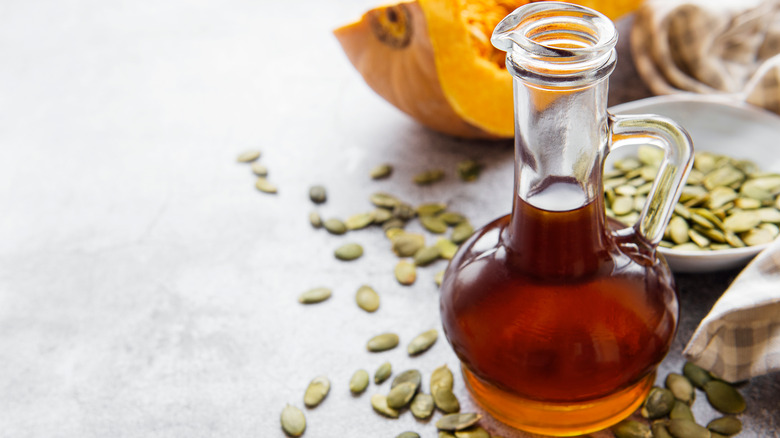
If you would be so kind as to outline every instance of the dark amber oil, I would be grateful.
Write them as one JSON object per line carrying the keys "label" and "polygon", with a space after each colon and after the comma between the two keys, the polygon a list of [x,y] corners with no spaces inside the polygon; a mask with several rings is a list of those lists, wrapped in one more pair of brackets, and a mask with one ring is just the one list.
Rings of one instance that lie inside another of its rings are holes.
{"label": "dark amber oil", "polygon": [[464,377],[473,397],[488,412],[502,422],[527,431],[558,436],[576,435],[606,428],[631,414],[640,404],[654,382],[655,369],[669,349],[676,327],[678,311],[673,280],[662,259],[651,256],[627,229],[618,238],[607,223],[601,197],[571,210],[554,209],[556,192],[551,186],[542,209],[517,196],[512,214],[498,219],[472,235],[450,264],[442,286],[441,307],[445,333],[462,363]]}

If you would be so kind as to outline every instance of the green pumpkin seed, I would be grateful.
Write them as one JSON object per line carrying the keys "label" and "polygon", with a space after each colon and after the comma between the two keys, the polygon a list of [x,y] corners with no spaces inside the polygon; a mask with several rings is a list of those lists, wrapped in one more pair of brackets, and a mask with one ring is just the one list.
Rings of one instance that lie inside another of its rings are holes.
{"label": "green pumpkin seed", "polygon": [[395,267],[394,272],[396,278],[399,283],[403,285],[410,285],[414,283],[416,279],[416,270],[415,265],[404,260],[400,260]]}
{"label": "green pumpkin seed", "polygon": [[386,222],[392,218],[392,213],[390,210],[382,208],[377,208],[372,212],[374,217],[373,224],[382,224]]}
{"label": "green pumpkin seed", "polygon": [[384,362],[386,363],[381,364],[375,372],[374,376],[374,380],[375,384],[380,384],[389,378],[392,373],[392,365],[388,362]]}
{"label": "green pumpkin seed", "polygon": [[755,211],[759,217],[762,222],[775,223],[780,223],[780,210],[770,207],[768,208],[761,208]]}
{"label": "green pumpkin seed", "polygon": [[403,383],[413,383],[415,386],[415,392],[421,383],[422,379],[421,373],[417,370],[411,369],[403,372],[396,376],[391,384],[391,389]]}
{"label": "green pumpkin seed", "polygon": [[736,207],[744,210],[748,210],[760,208],[762,204],[760,200],[748,198],[739,198],[734,201]]}
{"label": "green pumpkin seed", "polygon": [[711,438],[710,431],[704,427],[699,425],[692,421],[681,419],[674,420],[670,420],[667,426],[667,429],[672,436],[676,438]]}
{"label": "green pumpkin seed", "polygon": [[423,204],[417,207],[416,211],[418,216],[422,217],[423,216],[432,216],[437,214],[445,210],[447,206],[445,203],[431,203],[427,204]]}
{"label": "green pumpkin seed", "polygon": [[425,238],[423,235],[414,233],[402,233],[392,239],[392,251],[399,257],[410,257],[415,255],[418,251],[424,247],[425,243]]}
{"label": "green pumpkin seed", "polygon": [[742,234],[741,238],[744,243],[749,246],[754,246],[769,243],[773,241],[775,236],[769,231],[761,228],[755,228],[757,229],[752,229]]}
{"label": "green pumpkin seed", "polygon": [[669,414],[669,419],[685,419],[696,422],[694,416],[688,404],[685,403],[679,400],[677,400],[674,404],[672,409]]}
{"label": "green pumpkin seed", "polygon": [[259,162],[255,162],[251,164],[251,169],[254,174],[261,177],[265,177],[268,176],[268,170],[266,166]]}
{"label": "green pumpkin seed", "polygon": [[770,191],[762,187],[753,180],[749,180],[742,185],[740,189],[740,195],[744,197],[760,201],[767,201],[772,199],[772,195]]}
{"label": "green pumpkin seed", "polygon": [[641,167],[642,163],[635,158],[629,157],[615,161],[614,166],[615,168],[625,172]]}
{"label": "green pumpkin seed", "polygon": [[370,172],[370,177],[375,180],[383,179],[387,178],[391,175],[393,170],[393,166],[389,164],[385,163],[386,164],[380,164],[373,168]]}
{"label": "green pumpkin seed", "polygon": [[419,354],[428,350],[436,341],[438,337],[438,331],[435,329],[431,329],[416,336],[409,344],[407,348],[408,354],[413,356]]}
{"label": "green pumpkin seed", "polygon": [[776,207],[774,208],[780,209],[780,195],[778,195],[775,200],[774,206]]}
{"label": "green pumpkin seed", "polygon": [[301,410],[291,405],[287,404],[281,414],[280,420],[283,431],[290,436],[297,437],[302,435],[306,428],[305,416]]}
{"label": "green pumpkin seed", "polygon": [[687,209],[684,205],[677,203],[674,208],[674,212],[685,219],[690,219],[691,215],[691,214],[688,208]]}
{"label": "green pumpkin seed", "polygon": [[408,221],[416,216],[416,212],[414,208],[409,204],[401,202],[394,207],[392,213],[393,217],[404,221]]}
{"label": "green pumpkin seed", "polygon": [[652,438],[673,438],[669,432],[664,421],[655,421],[651,426],[652,434]]}
{"label": "green pumpkin seed", "polygon": [[448,225],[455,226],[466,220],[466,219],[462,214],[454,212],[447,211],[442,213],[437,216]]}
{"label": "green pumpkin seed", "polygon": [[767,174],[762,176],[756,176],[751,179],[752,184],[760,188],[770,191],[774,191],[780,187],[780,174]]}
{"label": "green pumpkin seed", "polygon": [[304,403],[307,407],[312,408],[318,406],[324,399],[327,395],[330,389],[330,383],[327,377],[323,376],[318,376],[311,381],[304,394]]}
{"label": "green pumpkin seed", "polygon": [[698,209],[696,210],[691,210],[691,221],[705,228],[710,229],[715,228],[715,224],[699,213],[702,211]]}
{"label": "green pumpkin seed", "polygon": [[779,234],[780,236],[780,227],[774,224],[766,223],[762,223],[764,224],[759,225],[759,229],[764,230],[770,234],[773,238],[778,236]]}
{"label": "green pumpkin seed", "polygon": [[482,427],[477,426],[469,429],[461,430],[454,433],[457,438],[490,438],[490,434]]}
{"label": "green pumpkin seed", "polygon": [[437,389],[443,388],[447,389],[452,390],[454,382],[453,375],[446,364],[440,367],[436,368],[433,372],[431,376],[430,385],[430,391],[432,395]]}
{"label": "green pumpkin seed", "polygon": [[434,245],[435,246],[431,246],[422,248],[416,252],[413,258],[414,262],[416,266],[426,266],[430,264],[439,259],[440,255],[440,248]]}
{"label": "green pumpkin seed", "polygon": [[440,387],[432,393],[434,403],[442,412],[449,413],[460,412],[460,405],[452,390],[447,388]]}
{"label": "green pumpkin seed", "polygon": [[694,388],[689,379],[682,375],[675,373],[670,373],[665,380],[665,385],[672,393],[676,399],[688,404],[688,405],[692,404],[695,398],[695,393]]}
{"label": "green pumpkin seed", "polygon": [[480,174],[482,169],[482,165],[473,160],[465,160],[457,163],[457,172],[461,180],[468,182],[474,181],[478,178]]}
{"label": "green pumpkin seed", "polygon": [[738,197],[737,193],[733,189],[726,187],[716,187],[709,193],[709,198],[706,204],[708,208],[712,209],[716,209],[728,203],[737,199]]}
{"label": "green pumpkin seed", "polygon": [[454,243],[459,245],[469,238],[473,234],[474,230],[470,223],[468,221],[464,221],[459,224],[453,229],[450,239]]}
{"label": "green pumpkin seed", "polygon": [[386,232],[392,229],[402,229],[406,226],[406,222],[396,218],[391,218],[391,219],[387,221],[382,224],[382,229]]}
{"label": "green pumpkin seed", "polygon": [[435,274],[434,278],[435,284],[440,287],[443,281],[445,271],[440,271]]}
{"label": "green pumpkin seed", "polygon": [[704,186],[709,190],[713,190],[715,187],[722,186],[729,186],[732,184],[742,182],[745,178],[745,174],[739,170],[730,165],[727,165],[714,170],[706,175],[703,181]]}
{"label": "green pumpkin seed", "polygon": [[742,431],[742,424],[740,420],[732,416],[726,416],[719,418],[713,420],[707,424],[707,429],[713,432],[728,436],[735,435]]}
{"label": "green pumpkin seed", "polygon": [[324,220],[323,225],[328,232],[335,235],[341,235],[346,233],[347,229],[345,224],[341,220],[334,218]]}
{"label": "green pumpkin seed", "polygon": [[704,384],[713,379],[709,373],[709,372],[698,366],[690,362],[686,362],[683,369],[683,373],[696,388],[704,389]]}
{"label": "green pumpkin seed", "polygon": [[309,219],[312,226],[312,227],[316,229],[322,227],[323,223],[320,214],[315,211],[314,211],[309,214]]}
{"label": "green pumpkin seed", "polygon": [[688,235],[689,228],[688,223],[682,217],[678,216],[674,216],[670,221],[668,227],[670,237],[673,242],[679,245],[689,241],[689,233]]}
{"label": "green pumpkin seed", "polygon": [[420,438],[420,435],[414,432],[408,431],[406,432],[404,432],[396,436],[396,438]]}
{"label": "green pumpkin seed", "polygon": [[641,410],[642,416],[649,419],[655,419],[660,418],[669,414],[673,407],[675,399],[673,393],[665,388],[653,387],[647,397]]}
{"label": "green pumpkin seed", "polygon": [[739,211],[727,217],[723,222],[725,229],[736,233],[748,231],[761,223],[761,219],[759,215],[756,211]]}
{"label": "green pumpkin seed", "polygon": [[369,383],[369,375],[367,371],[362,369],[358,369],[352,376],[349,383],[349,387],[350,391],[354,394],[359,394],[365,391]]}
{"label": "green pumpkin seed", "polygon": [[671,248],[677,251],[701,251],[705,250],[696,244],[692,242],[688,242],[686,243],[681,244],[677,245],[675,245]]}
{"label": "green pumpkin seed", "polygon": [[481,418],[480,414],[472,413],[457,413],[453,414],[449,414],[445,415],[436,422],[436,429],[448,431],[456,431],[468,428],[476,424]]}
{"label": "green pumpkin seed", "polygon": [[347,218],[344,223],[348,230],[355,230],[362,229],[370,225],[374,222],[374,215],[372,211],[367,213],[361,213],[353,215]]}
{"label": "green pumpkin seed", "polygon": [[367,349],[372,352],[381,352],[389,350],[394,348],[398,345],[399,341],[398,335],[391,333],[384,333],[373,337],[368,341],[367,345]]}
{"label": "green pumpkin seed", "polygon": [[611,208],[614,213],[619,216],[625,215],[633,210],[633,198],[626,196],[618,196],[612,204]]}
{"label": "green pumpkin seed", "polygon": [[399,199],[392,195],[382,192],[378,192],[370,195],[370,202],[377,207],[384,208],[389,208],[391,209],[400,203]]}
{"label": "green pumpkin seed", "polygon": [[418,393],[414,398],[410,406],[410,409],[414,417],[418,419],[424,419],[428,418],[432,415],[434,408],[434,404],[433,397],[428,394]]}
{"label": "green pumpkin seed", "polygon": [[413,182],[419,185],[427,185],[432,184],[439,181],[443,179],[445,175],[444,171],[437,169],[432,169],[420,173],[414,176]]}
{"label": "green pumpkin seed", "polygon": [[378,413],[387,417],[392,418],[399,418],[399,412],[394,409],[389,407],[387,403],[387,396],[380,394],[374,394],[371,398],[371,404],[374,410]]}
{"label": "green pumpkin seed", "polygon": [[603,184],[605,188],[605,189],[609,189],[614,190],[615,188],[628,182],[628,178],[622,176],[621,177],[617,177],[606,179],[604,180]]}
{"label": "green pumpkin seed", "polygon": [[622,185],[615,188],[615,193],[620,196],[624,196],[631,197],[637,194],[637,188],[629,184],[624,184],[626,185]]}
{"label": "green pumpkin seed", "polygon": [[438,431],[438,438],[456,438],[454,434],[444,431]]}
{"label": "green pumpkin seed", "polygon": [[417,386],[412,382],[404,382],[392,388],[387,396],[387,402],[388,406],[394,409],[401,409],[410,403],[417,390]]}
{"label": "green pumpkin seed", "polygon": [[745,401],[741,394],[729,384],[719,380],[710,380],[704,384],[704,390],[711,405],[720,412],[727,414],[738,414],[744,411],[746,407]]}
{"label": "green pumpkin seed", "polygon": [[612,427],[611,429],[616,438],[653,438],[653,436],[650,427],[644,423],[632,420],[624,420]]}
{"label": "green pumpkin seed", "polygon": [[439,248],[439,255],[443,258],[449,260],[454,256],[458,249],[458,245],[445,238],[439,238],[435,244],[435,246]]}
{"label": "green pumpkin seed", "polygon": [[348,243],[337,248],[334,253],[335,257],[340,260],[345,261],[351,261],[357,259],[363,255],[363,249],[361,245],[354,243]]}
{"label": "green pumpkin seed", "polygon": [[363,285],[359,287],[356,293],[355,299],[358,306],[362,309],[370,313],[374,312],[379,308],[380,302],[380,297],[374,289],[367,285]]}
{"label": "green pumpkin seed", "polygon": [[700,247],[705,248],[710,245],[710,240],[701,234],[691,228],[688,232],[689,237],[694,243]]}
{"label": "green pumpkin seed", "polygon": [[323,186],[319,185],[314,186],[310,187],[309,194],[310,200],[316,204],[324,203],[327,199],[327,195],[326,190]]}
{"label": "green pumpkin seed", "polygon": [[420,223],[424,228],[432,233],[439,234],[445,233],[448,228],[447,224],[440,218],[436,216],[421,216],[420,219]]}
{"label": "green pumpkin seed", "polygon": [[303,304],[313,304],[321,302],[327,300],[332,295],[332,290],[328,288],[322,287],[317,287],[319,288],[314,288],[302,293],[298,298],[298,301]]}
{"label": "green pumpkin seed", "polygon": [[256,160],[260,157],[261,153],[259,150],[249,150],[242,153],[237,157],[237,161],[243,163],[247,163],[252,162]]}
{"label": "green pumpkin seed", "polygon": [[262,192],[272,194],[277,193],[277,187],[271,183],[264,177],[260,177],[256,180],[255,187]]}

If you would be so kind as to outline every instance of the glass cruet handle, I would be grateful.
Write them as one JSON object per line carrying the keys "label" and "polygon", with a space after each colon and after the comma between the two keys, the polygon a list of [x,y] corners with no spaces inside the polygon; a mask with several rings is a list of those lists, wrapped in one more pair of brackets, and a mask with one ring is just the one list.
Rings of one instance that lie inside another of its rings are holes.
{"label": "glass cruet handle", "polygon": [[[609,126],[611,140],[608,144],[607,154],[621,147],[632,145],[651,145],[664,149],[664,156],[660,164],[657,176],[648,195],[645,204],[633,229],[633,235],[640,237],[641,242],[654,248],[658,245],[662,238],[675,206],[678,201],[693,163],[693,146],[691,138],[684,129],[671,120],[664,117],[652,115],[609,115]],[[620,234],[632,232],[631,228],[616,232]]]}

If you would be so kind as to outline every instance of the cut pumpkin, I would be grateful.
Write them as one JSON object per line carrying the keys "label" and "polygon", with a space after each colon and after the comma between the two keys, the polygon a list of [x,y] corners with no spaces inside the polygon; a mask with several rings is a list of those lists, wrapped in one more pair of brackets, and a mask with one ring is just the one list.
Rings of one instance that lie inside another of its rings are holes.
{"label": "cut pumpkin", "polygon": [[[414,0],[371,9],[358,21],[336,29],[334,33],[350,61],[374,91],[401,110],[431,129],[457,137],[490,139],[511,138],[513,134],[513,111],[512,80],[504,65],[505,53],[494,48],[489,41],[493,30],[500,20],[529,0]],[[642,0],[580,0],[571,2],[598,9],[613,19],[636,8]]]}

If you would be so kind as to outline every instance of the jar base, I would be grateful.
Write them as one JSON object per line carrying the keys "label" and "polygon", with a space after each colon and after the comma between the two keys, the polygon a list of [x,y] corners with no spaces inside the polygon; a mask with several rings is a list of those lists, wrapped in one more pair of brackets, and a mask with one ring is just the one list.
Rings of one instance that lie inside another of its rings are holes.
{"label": "jar base", "polygon": [[634,385],[619,392],[599,399],[576,403],[547,403],[521,397],[498,388],[477,377],[464,366],[461,366],[466,385],[475,401],[489,414],[497,420],[514,428],[534,433],[555,436],[576,436],[601,430],[609,427],[631,415],[642,403],[652,387],[655,380],[655,371]]}

